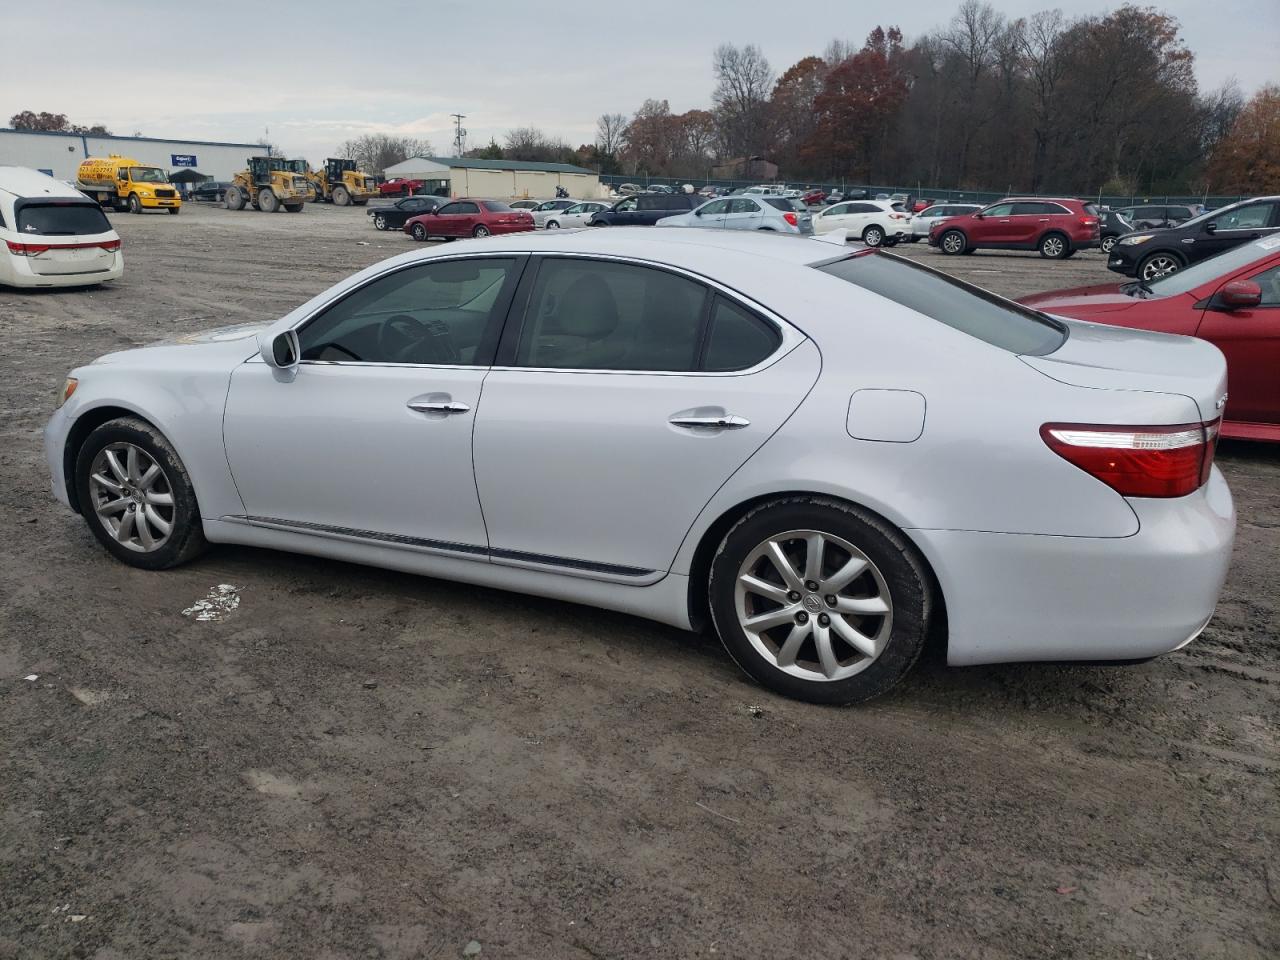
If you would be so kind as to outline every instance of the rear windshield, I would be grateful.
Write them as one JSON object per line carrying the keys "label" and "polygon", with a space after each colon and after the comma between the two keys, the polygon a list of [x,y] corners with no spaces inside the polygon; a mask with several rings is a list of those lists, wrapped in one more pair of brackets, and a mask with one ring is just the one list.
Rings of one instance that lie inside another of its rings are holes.
{"label": "rear windshield", "polygon": [[98,204],[71,201],[67,203],[23,203],[16,212],[16,231],[26,234],[48,236],[67,236],[94,235],[109,232],[112,228]]}
{"label": "rear windshield", "polygon": [[987,343],[1020,355],[1046,355],[1058,349],[1066,340],[1066,326],[1046,316],[920,264],[888,254],[858,254],[816,266],[821,271],[880,295]]}

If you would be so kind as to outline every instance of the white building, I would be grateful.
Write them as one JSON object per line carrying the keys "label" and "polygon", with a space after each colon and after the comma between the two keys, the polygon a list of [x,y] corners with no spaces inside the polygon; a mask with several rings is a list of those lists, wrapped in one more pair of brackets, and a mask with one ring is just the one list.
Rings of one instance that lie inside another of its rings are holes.
{"label": "white building", "polygon": [[0,164],[9,164],[37,169],[59,179],[74,181],[81,161],[89,156],[101,157],[116,154],[133,158],[144,164],[160,167],[171,173],[181,169],[193,169],[216,180],[230,180],[234,173],[245,168],[247,157],[264,153],[265,148],[256,144],[220,143],[199,141],[19,130],[0,128]]}
{"label": "white building", "polygon": [[463,158],[413,157],[383,170],[385,177],[428,180],[427,191],[454,197],[487,197],[495,199],[520,198],[555,198],[557,186],[563,186],[573,198],[595,198],[607,195],[596,172],[570,164]]}

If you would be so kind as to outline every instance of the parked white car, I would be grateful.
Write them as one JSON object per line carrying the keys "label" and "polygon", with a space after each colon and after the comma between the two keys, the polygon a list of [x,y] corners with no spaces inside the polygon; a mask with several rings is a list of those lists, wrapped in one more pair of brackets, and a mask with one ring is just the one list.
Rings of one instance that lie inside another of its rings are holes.
{"label": "parked white car", "polygon": [[558,198],[543,202],[530,211],[533,217],[535,229],[540,229],[545,227],[548,219],[581,202],[576,199]]}
{"label": "parked white car", "polygon": [[[72,370],[43,437],[55,497],[79,512],[107,552],[131,566],[157,571],[193,559],[209,541],[300,552],[615,609],[688,629],[712,624],[736,663],[776,692],[817,702],[857,702],[887,690],[911,669],[932,630],[942,631],[952,664],[1034,660],[1136,660],[1179,648],[1197,637],[1212,615],[1230,560],[1235,518],[1230,492],[1211,459],[1227,369],[1221,352],[1203,340],[1051,318],[897,256],[848,251],[828,241],[745,232],[622,228],[547,234],[530,231],[415,250],[360,271],[273,322],[122,351]],[[77,535],[59,527],[50,550],[77,550]],[[263,596],[256,600],[286,618],[293,598]]]}
{"label": "parked white car", "polygon": [[547,217],[543,225],[545,229],[573,228],[586,226],[588,221],[593,214],[610,209],[613,204],[603,201],[580,201]]}
{"label": "parked white car", "polygon": [[782,196],[758,195],[749,196],[741,195],[711,200],[690,211],[658,220],[656,227],[684,227],[771,231],[779,233],[812,234],[812,215],[798,199]]}
{"label": "parked white car", "polygon": [[891,246],[908,236],[910,215],[897,202],[873,200],[844,201],[827,207],[813,217],[813,226],[815,234],[823,234],[840,229],[846,230],[848,238],[860,240],[870,247]]}
{"label": "parked white car", "polygon": [[99,205],[73,186],[35,170],[14,166],[0,166],[0,284],[15,287],[76,287],[93,285],[120,278],[124,265],[120,238]]}
{"label": "parked white car", "polygon": [[917,242],[928,237],[930,227],[939,220],[948,217],[970,214],[982,208],[980,204],[958,203],[938,203],[930,206],[912,216],[909,222],[909,236],[905,238],[910,242]]}

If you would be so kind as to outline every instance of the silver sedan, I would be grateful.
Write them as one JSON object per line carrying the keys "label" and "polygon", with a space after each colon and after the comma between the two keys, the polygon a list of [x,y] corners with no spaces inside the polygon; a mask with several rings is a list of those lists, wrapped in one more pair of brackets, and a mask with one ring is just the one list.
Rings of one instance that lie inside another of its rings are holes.
{"label": "silver sedan", "polygon": [[579,203],[580,200],[561,198],[544,201],[530,211],[533,217],[535,229],[541,229],[545,227],[548,219]]}
{"label": "silver sedan", "polygon": [[[212,541],[294,551],[598,606],[690,629],[714,627],[734,661],[771,690],[815,702],[848,703],[881,694],[905,676],[933,636],[956,665],[1021,660],[1137,660],[1190,643],[1210,620],[1230,559],[1235,519],[1231,496],[1212,460],[1227,367],[1220,352],[1205,341],[1051,318],[895,256],[817,239],[725,231],[621,229],[503,235],[410,252],[364,269],[274,321],[118,352],[72,370],[43,436],[53,489],[113,558],[147,571],[191,561]],[[287,617],[296,597],[259,598]],[[81,545],[68,529],[62,551]]]}
{"label": "silver sedan", "polygon": [[610,208],[612,203],[601,201],[582,201],[548,216],[543,225],[546,229],[585,227],[592,215]]}

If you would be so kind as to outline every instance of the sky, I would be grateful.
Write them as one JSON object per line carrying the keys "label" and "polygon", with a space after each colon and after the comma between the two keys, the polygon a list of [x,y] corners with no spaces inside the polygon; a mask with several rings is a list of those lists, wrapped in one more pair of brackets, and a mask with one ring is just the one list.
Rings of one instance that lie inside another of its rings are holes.
{"label": "sky", "polygon": [[[960,0],[813,0],[794,6],[760,0],[657,0],[619,5],[603,0],[384,0],[377,4],[327,1],[257,3],[232,0],[185,9],[169,0],[116,0],[110,36],[71,26],[101,19],[102,0],[46,0],[5,6],[5,33],[12,38],[32,37],[32,42],[7,43],[0,92],[0,125],[22,109],[65,113],[74,123],[104,123],[116,134],[254,143],[265,134],[287,154],[319,162],[350,136],[382,132],[429,139],[437,154],[452,154],[453,112],[466,114],[467,146],[483,145],[516,126],[534,126],[575,146],[593,141],[597,116],[606,112],[632,113],[646,98],[667,99],[674,113],[709,105],[713,83],[711,53],[722,42],[760,45],[776,74],[838,37],[860,44],[875,25],[898,25],[909,40],[947,23]],[[1210,91],[1233,77],[1246,95],[1280,77],[1280,0],[1143,0],[1179,18],[1184,39],[1195,53],[1200,88]],[[1103,13],[1121,4],[1108,0],[991,0],[994,7],[1011,19],[1056,6],[1070,16]],[[275,38],[252,24],[266,9],[268,23],[299,24]]]}

